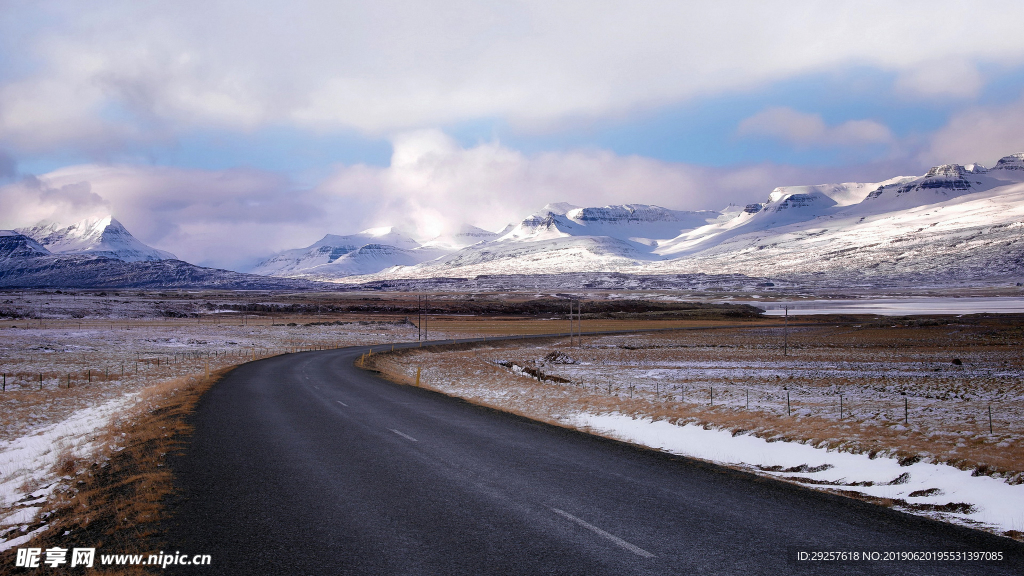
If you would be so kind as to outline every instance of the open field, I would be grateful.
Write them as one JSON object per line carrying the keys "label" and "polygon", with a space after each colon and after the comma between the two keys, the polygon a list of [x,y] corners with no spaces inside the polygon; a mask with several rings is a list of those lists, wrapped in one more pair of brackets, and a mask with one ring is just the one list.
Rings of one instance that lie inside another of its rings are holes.
{"label": "open field", "polygon": [[[1024,319],[1013,315],[969,318],[885,319],[849,325],[821,324],[791,326],[788,331],[778,326],[684,330],[650,334],[584,336],[582,344],[570,346],[566,338],[537,342],[510,342],[374,355],[370,365],[392,378],[412,384],[419,370],[421,385],[477,402],[563,425],[582,414],[624,414],[635,418],[701,426],[847,452],[896,457],[903,462],[945,463],[1017,484],[1024,482],[1024,356]],[[797,479],[812,485],[814,478]]]}
{"label": "open field", "polygon": [[[680,423],[690,422],[776,440],[788,440],[850,451],[945,462],[1017,483],[1023,479],[1021,373],[1022,320],[1012,316],[904,320],[851,317],[807,320],[756,317],[749,309],[635,300],[624,294],[606,294],[583,305],[582,329],[590,334],[571,347],[566,337],[534,342],[496,342],[470,348],[461,345],[374,356],[371,362],[393,378],[413,382],[419,367],[423,385],[535,418],[562,423],[576,414],[623,414]],[[421,295],[397,293],[241,293],[219,292],[74,293],[23,291],[0,293],[0,369],[7,384],[0,396],[0,535],[10,545],[46,524],[35,516],[64,485],[130,442],[111,430],[128,430],[156,390],[179,387],[253,358],[292,351],[369,344],[386,351],[393,342],[568,333],[568,302],[556,294],[430,294],[428,306],[420,306]],[[658,329],[672,331],[629,335],[592,335],[596,332]]]}

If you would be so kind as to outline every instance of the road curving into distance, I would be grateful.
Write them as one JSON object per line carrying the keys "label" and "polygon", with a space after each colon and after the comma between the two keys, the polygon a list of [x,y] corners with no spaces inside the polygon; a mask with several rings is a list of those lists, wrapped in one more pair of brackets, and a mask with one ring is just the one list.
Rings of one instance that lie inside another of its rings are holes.
{"label": "road curving into distance", "polygon": [[[294,574],[436,575],[533,574],[600,575],[737,574],[1024,574],[1024,546],[1005,539],[707,464],[527,420],[422,389],[391,383],[352,365],[366,346],[272,357],[238,367],[204,396],[191,420],[196,429],[181,453],[169,458],[177,493],[169,502],[165,553],[211,554],[211,566],[167,568],[172,573],[271,575]],[[1001,552],[1002,561],[885,560],[885,556],[903,552]],[[798,561],[800,552],[879,553],[879,561]]]}

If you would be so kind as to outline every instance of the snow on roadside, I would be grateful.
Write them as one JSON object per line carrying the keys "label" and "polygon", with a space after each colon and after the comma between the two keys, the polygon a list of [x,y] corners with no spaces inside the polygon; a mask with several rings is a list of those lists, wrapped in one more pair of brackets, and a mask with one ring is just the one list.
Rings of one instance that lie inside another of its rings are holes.
{"label": "snow on roadside", "polygon": [[0,514],[4,515],[0,520],[0,552],[28,541],[32,535],[28,531],[38,512],[56,487],[60,479],[54,477],[54,468],[65,451],[72,457],[82,459],[93,455],[98,448],[99,436],[114,416],[123,412],[140,398],[137,393],[130,393],[98,405],[78,410],[59,422],[39,427],[27,434],[11,440],[0,442]]}
{"label": "snow on roadside", "polygon": [[772,442],[750,435],[733,436],[731,432],[689,424],[681,426],[665,421],[653,421],[649,418],[636,419],[622,414],[579,413],[562,419],[565,424],[609,437],[681,455],[752,470],[758,473],[801,483],[821,489],[857,492],[869,497],[893,499],[900,510],[975,527],[983,526],[1001,533],[1009,530],[1024,531],[1024,485],[1010,485],[1005,480],[972,473],[949,466],[918,462],[906,465],[893,458],[826,450],[803,444],[780,441]]}

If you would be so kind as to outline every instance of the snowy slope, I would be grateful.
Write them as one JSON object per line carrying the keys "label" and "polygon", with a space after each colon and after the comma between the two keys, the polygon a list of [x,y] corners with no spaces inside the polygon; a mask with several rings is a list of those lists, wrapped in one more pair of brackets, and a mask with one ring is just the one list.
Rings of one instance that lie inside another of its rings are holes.
{"label": "snowy slope", "polygon": [[649,273],[738,272],[766,276],[784,276],[792,274],[816,274],[832,279],[846,278],[883,279],[918,275],[941,281],[965,281],[1002,279],[1019,282],[1024,274],[1024,183],[1016,183],[957,197],[941,202],[881,213],[840,212],[798,224],[740,234],[722,241],[702,251],[652,265],[645,271]]}
{"label": "snowy slope", "polygon": [[[922,276],[944,282],[965,282],[989,279],[1024,280],[1024,153],[1003,157],[993,168],[950,164],[934,167],[921,177],[902,176],[876,183],[849,183],[775,188],[764,202],[714,212],[692,213],[632,205],[597,208],[551,205],[521,221],[496,240],[473,245],[452,254],[408,268],[388,269],[388,278],[609,271],[642,274],[743,274],[757,276],[818,275],[829,278],[879,280]],[[347,280],[369,280],[372,276]],[[672,238],[666,234],[681,230]]]}
{"label": "snowy slope", "polygon": [[648,247],[636,243],[605,236],[579,236],[567,235],[528,242],[516,241],[494,242],[479,244],[406,270],[388,270],[393,277],[468,276],[487,274],[546,274],[587,271],[594,272],[631,272],[645,261],[652,258]]}
{"label": "snowy slope", "polygon": [[101,218],[89,218],[68,226],[51,222],[42,222],[30,228],[23,228],[15,231],[33,239],[52,253],[61,254],[112,258],[129,262],[177,259],[172,253],[152,248],[133,237],[123,225],[111,216],[106,216]]}
{"label": "snowy slope", "polygon": [[257,264],[250,272],[255,274],[286,277],[341,277],[356,274],[369,274],[395,266],[409,266],[440,255],[447,251],[422,250],[420,245],[407,235],[390,226],[365,230],[356,234],[342,236],[329,234],[308,247],[284,251]]}
{"label": "snowy slope", "polygon": [[729,239],[756,231],[764,231],[813,220],[839,212],[849,207],[858,205],[879,187],[910,181],[913,177],[899,177],[876,183],[852,183],[780,187],[773,190],[765,203],[747,205],[743,212],[728,220],[721,220],[685,233],[671,240],[660,243],[656,251],[659,255],[676,258],[705,250]]}

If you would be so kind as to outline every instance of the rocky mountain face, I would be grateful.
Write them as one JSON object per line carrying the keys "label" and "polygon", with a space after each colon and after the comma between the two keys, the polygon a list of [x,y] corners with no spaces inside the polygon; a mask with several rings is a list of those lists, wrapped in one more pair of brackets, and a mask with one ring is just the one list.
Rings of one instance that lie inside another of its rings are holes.
{"label": "rocky mountain face", "polygon": [[127,262],[115,259],[60,254],[10,260],[0,259],[0,288],[9,288],[142,289],[182,288],[195,289],[242,290],[305,290],[325,287],[305,280],[267,277],[196,266],[179,260],[164,260]]}
{"label": "rocky mountain face", "polygon": [[4,230],[0,232],[0,261],[5,261],[20,260],[50,255],[50,253],[46,248],[27,236],[8,230]]}

